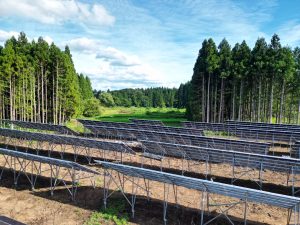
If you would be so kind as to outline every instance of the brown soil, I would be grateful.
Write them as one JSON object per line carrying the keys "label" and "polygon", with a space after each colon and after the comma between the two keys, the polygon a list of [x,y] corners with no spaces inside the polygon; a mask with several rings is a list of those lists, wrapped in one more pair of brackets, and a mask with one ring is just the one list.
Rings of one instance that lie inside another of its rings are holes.
{"label": "brown soil", "polygon": [[[70,196],[63,186],[54,192],[54,196],[50,196],[48,185],[47,176],[39,180],[38,187],[33,191],[29,191],[30,187],[28,182],[24,178],[20,180],[19,185],[16,189],[14,188],[12,174],[6,171],[5,175],[0,183],[0,214],[20,221],[29,224],[83,224],[88,218],[93,211],[97,210],[102,206],[103,194],[103,176],[98,177],[96,189],[93,189],[87,179],[80,182],[80,186],[77,193],[76,202],[72,202]],[[137,197],[135,218],[130,219],[130,224],[145,224],[150,225],[159,224],[163,224],[163,207],[164,184],[152,181],[150,183],[151,200],[148,201],[144,191],[139,189],[137,192]],[[199,224],[199,210],[200,205],[201,193],[196,191],[178,187],[178,201],[179,207],[176,206],[173,194],[172,187],[170,187],[168,214],[168,224]],[[287,216],[287,210],[260,204],[252,203],[248,203],[248,224],[286,224]],[[269,171],[264,171],[263,178],[264,190],[286,194],[290,194],[291,188],[286,186],[286,174],[282,174]],[[208,178],[219,182],[231,183],[231,166],[223,164],[215,164],[211,165],[211,176]],[[184,165],[185,171],[189,167],[189,172],[185,172],[185,175],[202,178],[206,168],[205,164],[197,164],[197,162],[190,162],[189,165],[185,160]],[[182,160],[172,158],[168,158],[163,161],[163,170],[181,174],[182,168]],[[238,205],[232,209],[228,213],[235,221],[239,221],[243,219],[243,215],[244,205]],[[134,165],[140,165],[142,158],[139,153],[135,156],[129,155],[123,155],[124,163]],[[234,184],[255,188],[259,188],[254,182],[250,181],[248,175]],[[103,157],[113,160],[117,160],[120,155],[113,153],[102,155],[98,151],[94,151],[93,156],[101,159]],[[144,165],[158,170],[161,165],[160,161],[144,159]],[[219,202],[237,201],[232,199],[223,196],[209,195]],[[116,192],[108,199],[108,203],[114,199],[124,199],[120,193]],[[67,159],[72,159],[73,150],[69,148],[65,151],[71,154],[66,154]],[[131,193],[131,183],[128,181],[125,186],[125,191]],[[256,170],[250,170],[251,177],[257,178],[258,174]],[[216,208],[210,207],[209,211],[213,214],[219,212]],[[220,219],[215,224],[227,224],[226,220]],[[78,158],[80,163],[87,164],[83,156]],[[241,172],[246,169],[238,167],[237,171]],[[92,168],[102,171],[98,166],[92,166]],[[128,212],[132,212],[130,206],[128,205]],[[116,189],[115,184],[109,188]],[[108,224],[105,220],[101,224]],[[55,150],[60,150],[58,146]],[[46,145],[43,149],[47,149]]]}

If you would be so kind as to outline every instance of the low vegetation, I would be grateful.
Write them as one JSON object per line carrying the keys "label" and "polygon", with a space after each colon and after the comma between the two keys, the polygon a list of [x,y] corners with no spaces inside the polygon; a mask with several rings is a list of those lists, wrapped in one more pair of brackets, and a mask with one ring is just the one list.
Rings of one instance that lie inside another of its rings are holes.
{"label": "low vegetation", "polygon": [[82,117],[88,119],[105,121],[122,122],[130,122],[131,118],[143,119],[154,120],[159,120],[167,125],[180,126],[180,122],[185,120],[185,109],[169,108],[157,108],[135,107],[113,107],[109,108],[105,107],[101,109],[102,111],[101,115],[92,117]]}
{"label": "low vegetation", "polygon": [[127,225],[129,216],[128,215],[125,208],[125,200],[111,200],[108,206],[105,210],[103,207],[100,211],[94,212],[92,214],[88,220],[89,221],[86,221],[84,225],[101,225],[108,224],[123,225]]}

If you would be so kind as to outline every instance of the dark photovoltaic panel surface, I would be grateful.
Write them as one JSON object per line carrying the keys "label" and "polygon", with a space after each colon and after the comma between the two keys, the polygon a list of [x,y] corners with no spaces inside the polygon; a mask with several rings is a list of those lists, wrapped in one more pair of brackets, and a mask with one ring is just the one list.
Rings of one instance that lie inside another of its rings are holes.
{"label": "dark photovoltaic panel surface", "polygon": [[161,121],[157,120],[150,120],[140,119],[136,119],[132,118],[134,119],[130,119],[133,123],[138,124],[153,125],[164,126],[164,125]]}
{"label": "dark photovoltaic panel surface", "polygon": [[227,132],[232,135],[243,138],[253,139],[268,140],[274,142],[295,142],[296,140],[300,140],[300,130],[297,128],[290,128],[292,129],[284,128],[276,128],[276,129],[268,127],[259,127],[248,125],[229,124],[221,123],[193,122],[188,121],[186,122],[182,122],[185,127],[199,129],[217,131],[222,131]]}
{"label": "dark photovoltaic panel surface", "polygon": [[29,122],[25,121],[9,120],[2,120],[2,122],[6,122],[7,123],[16,125],[23,128],[31,129],[44,130],[49,131],[53,131],[60,134],[78,135],[77,133],[67,127],[62,125],[58,125],[43,123]]}
{"label": "dark photovoltaic panel surface", "polygon": [[181,122],[184,127],[189,128],[199,129],[215,131],[227,131],[228,129],[228,127],[223,123],[216,123],[198,122],[185,121]]}
{"label": "dark photovoltaic panel surface", "polygon": [[260,127],[265,128],[263,127],[274,128],[281,128],[292,129],[290,128],[300,129],[300,125],[292,124],[285,124],[271,123],[257,122],[239,121],[235,121],[230,120],[226,121],[226,124],[246,125],[251,126]]}
{"label": "dark photovoltaic panel surface", "polygon": [[175,127],[161,125],[157,125],[138,123],[132,123],[116,122],[102,121],[98,121],[86,120],[78,119],[79,122],[83,124],[86,128],[90,130],[91,126],[110,127],[126,128],[131,129],[154,130],[152,131],[156,131],[183,134],[199,135],[203,136],[203,131],[198,129],[189,128]]}
{"label": "dark photovoltaic panel surface", "polygon": [[181,134],[196,135],[202,136],[204,135],[203,130],[191,128],[174,127],[168,126],[151,125],[137,124],[138,129],[162,132],[171,133]]}
{"label": "dark photovoltaic panel surface", "polygon": [[134,130],[136,129],[128,128],[113,127],[103,126],[98,126],[88,125],[84,125],[86,128],[90,130],[93,134],[97,136],[101,136],[113,138],[128,140],[127,139],[133,140],[137,140],[137,138],[135,134],[130,131]]}
{"label": "dark photovoltaic panel surface", "polygon": [[27,225],[25,224],[20,222],[4,216],[0,216],[0,225]]}
{"label": "dark photovoltaic panel surface", "polygon": [[100,161],[95,161],[100,164],[106,169],[111,169],[117,171],[121,173],[129,176],[142,178],[183,187],[200,191],[207,191],[207,192],[221,195],[250,201],[253,202],[261,203],[278,207],[290,209],[294,207],[298,210],[300,202],[299,198],[257,190],[231,185],[216,182],[205,180],[188,177],[157,171],[141,168],[118,164]]}
{"label": "dark photovoltaic panel surface", "polygon": [[296,141],[294,145],[292,146],[291,151],[291,156],[296,158],[300,158],[300,141]]}
{"label": "dark photovoltaic panel surface", "polygon": [[11,150],[0,148],[0,154],[24,159],[29,160],[40,162],[63,167],[68,168],[73,168],[77,170],[83,171],[91,173],[97,174],[99,173],[79,164],[74,162],[53,158],[37,155],[21,152]]}
{"label": "dark photovoltaic panel surface", "polygon": [[201,122],[183,121],[182,124],[186,127],[203,128],[201,129],[211,130],[228,131],[240,128],[247,129],[245,128],[252,129],[266,130],[283,131],[292,131],[296,132],[300,131],[300,126],[298,125],[277,124],[257,123],[248,122],[228,121],[225,123],[217,123],[205,122]]}
{"label": "dark photovoltaic panel surface", "polygon": [[85,126],[105,126],[112,127],[129,128],[136,128],[136,124],[132,123],[118,122],[101,121],[88,120],[78,119],[77,120]]}
{"label": "dark photovoltaic panel surface", "polygon": [[250,153],[231,151],[227,150],[215,149],[200,147],[167,143],[156,142],[150,141],[140,140],[144,147],[146,152],[158,155],[164,156],[168,156],[183,157],[187,159],[196,160],[209,161],[207,162],[218,163],[234,164],[237,166],[247,167],[261,169],[267,169],[269,170],[287,173],[293,172],[299,174],[300,172],[300,159],[296,159],[287,157],[283,157],[264,155]]}
{"label": "dark photovoltaic panel surface", "polygon": [[215,138],[200,136],[183,134],[169,133],[137,129],[133,129],[110,127],[101,127],[91,127],[92,132],[97,132],[102,133],[106,132],[113,136],[116,136],[120,138],[125,137],[140,140],[147,140],[154,141],[171,143],[187,145],[193,145],[197,146],[213,148],[230,150],[248,152],[263,154],[267,154],[270,147],[270,143],[258,143],[253,141],[237,140],[228,139],[220,138]]}
{"label": "dark photovoltaic panel surface", "polygon": [[77,146],[92,148],[99,149],[115,151],[128,152],[135,154],[135,152],[130,148],[123,143],[118,142],[104,141],[97,140],[85,138],[68,136],[51,134],[39,133],[31,132],[16,130],[1,128],[0,129],[0,136],[22,139],[40,141],[48,142],[56,144],[61,144]]}
{"label": "dark photovoltaic panel surface", "polygon": [[289,142],[287,143],[294,142],[300,139],[300,131],[295,132],[295,131],[272,130],[267,130],[243,128],[238,128],[235,130],[229,133],[233,134],[238,137],[265,140],[275,141],[282,142]]}

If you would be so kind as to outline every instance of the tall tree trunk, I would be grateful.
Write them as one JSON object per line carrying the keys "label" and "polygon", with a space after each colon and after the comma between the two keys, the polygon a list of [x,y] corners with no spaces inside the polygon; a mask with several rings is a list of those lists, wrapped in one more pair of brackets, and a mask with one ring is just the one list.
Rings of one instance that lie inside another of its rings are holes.
{"label": "tall tree trunk", "polygon": [[280,110],[279,119],[279,123],[282,123],[283,113],[283,104],[284,100],[285,84],[285,79],[283,79],[282,87],[281,90],[280,105]]}
{"label": "tall tree trunk", "polygon": [[300,122],[300,98],[298,101],[298,106],[297,119],[297,124],[299,124]]}
{"label": "tall tree trunk", "polygon": [[221,85],[220,98],[220,102],[219,113],[218,122],[220,123],[223,119],[223,112],[224,96],[224,78],[221,78]]}
{"label": "tall tree trunk", "polygon": [[32,79],[30,83],[30,96],[31,112],[31,120],[33,123],[34,119],[34,113],[35,109],[34,102],[35,102],[34,95],[34,82],[32,78],[30,79]]}
{"label": "tall tree trunk", "polygon": [[269,115],[269,122],[272,123],[273,111],[273,85],[274,87],[273,83],[274,75],[272,75],[271,81],[270,86],[271,84],[270,89],[271,87],[270,94],[270,100]]}
{"label": "tall tree trunk", "polygon": [[56,74],[56,99],[55,103],[56,119],[56,124],[59,123],[58,120],[58,107],[60,104],[59,94],[58,83],[58,75],[59,77],[58,68],[58,63],[57,61]]}
{"label": "tall tree trunk", "polygon": [[259,78],[259,85],[258,90],[259,88],[258,95],[258,101],[257,116],[257,121],[260,122],[261,120],[261,90],[262,80],[260,75]]}
{"label": "tall tree trunk", "polygon": [[206,100],[205,96],[206,98],[205,93],[206,93],[205,86],[205,78],[203,72],[202,74],[202,121],[204,122],[206,117],[205,116],[205,108],[206,106],[205,101],[206,103],[205,98]]}
{"label": "tall tree trunk", "polygon": [[52,77],[52,113],[53,121],[51,121],[55,124],[56,124],[56,120],[55,115],[56,117],[55,113],[56,115],[55,107],[56,109],[55,102],[55,92],[56,94],[55,89],[55,74],[53,74]]}
{"label": "tall tree trunk", "polygon": [[45,101],[45,121],[44,119],[45,123],[48,123],[48,95],[47,91],[48,93],[47,89],[48,91],[47,85],[48,87],[47,77],[46,77],[47,75],[45,74],[45,99],[44,97]]}
{"label": "tall tree trunk", "polygon": [[294,98],[294,94],[292,91],[291,100],[291,101],[289,105],[289,111],[288,122],[289,124],[292,123],[292,110],[293,106],[292,102]]}
{"label": "tall tree trunk", "polygon": [[42,118],[42,123],[44,123],[45,122],[44,117],[44,72],[43,65],[41,65],[41,104],[42,110],[41,108],[42,112],[42,116],[41,120]]}
{"label": "tall tree trunk", "polygon": [[217,118],[217,97],[218,89],[217,85],[218,87],[217,82],[217,78],[215,82],[214,98],[214,107],[213,114],[214,122],[216,122]]}
{"label": "tall tree trunk", "polygon": [[207,104],[206,108],[207,110],[206,115],[207,113],[206,118],[206,122],[210,122],[210,85],[211,73],[209,73],[207,88]]}
{"label": "tall tree trunk", "polygon": [[37,117],[37,121],[40,122],[41,122],[41,106],[40,102],[41,104],[40,97],[40,81],[39,74],[37,74],[37,113],[36,111]]}
{"label": "tall tree trunk", "polygon": [[0,120],[4,119],[3,110],[3,106],[2,101],[3,97],[2,99],[3,94],[2,96],[1,85],[0,87],[0,108],[1,106],[0,111]]}
{"label": "tall tree trunk", "polygon": [[12,80],[12,76],[10,76],[9,86],[9,90],[10,96],[9,94],[10,104],[10,120],[13,120],[13,87]]}
{"label": "tall tree trunk", "polygon": [[234,82],[233,86],[232,101],[232,109],[231,120],[235,120],[235,103],[236,89],[236,83],[237,82],[233,81]]}
{"label": "tall tree trunk", "polygon": [[243,90],[243,80],[241,80],[240,88],[239,101],[239,105],[238,120],[240,121],[241,120],[242,112],[242,104]]}

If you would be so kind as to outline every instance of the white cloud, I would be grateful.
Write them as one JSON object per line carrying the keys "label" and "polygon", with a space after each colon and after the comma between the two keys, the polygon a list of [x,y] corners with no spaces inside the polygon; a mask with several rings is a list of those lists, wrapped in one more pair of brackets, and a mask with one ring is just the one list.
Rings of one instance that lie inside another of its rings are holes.
{"label": "white cloud", "polygon": [[298,45],[300,42],[300,25],[299,21],[291,20],[293,21],[289,21],[282,25],[277,32],[283,43],[293,46]]}
{"label": "white cloud", "polygon": [[0,30],[0,42],[5,42],[5,41],[13,36],[17,37],[19,34],[18,32],[12,31],[8,31]]}
{"label": "white cloud", "polygon": [[111,65],[118,66],[133,66],[140,65],[141,63],[137,56],[130,55],[126,54],[115,48],[111,47],[107,47],[107,48],[99,50],[96,57],[104,60],[110,62]]}
{"label": "white cloud", "polygon": [[14,17],[30,19],[34,21],[46,24],[61,24],[65,22],[78,23],[82,23],[86,25],[111,25],[114,23],[115,19],[102,5],[98,4],[94,4],[82,3],[76,0],[8,0],[0,0],[0,17]]}
{"label": "white cloud", "polygon": [[[20,33],[16,31],[10,31],[0,30],[0,43],[4,43],[7,40],[14,36],[17,39],[18,38]],[[43,39],[50,45],[53,41],[53,39],[49,36],[43,36]],[[37,41],[38,39],[38,37],[34,37],[34,38],[31,37],[26,35],[29,42],[30,41],[34,40]]]}
{"label": "white cloud", "polygon": [[[94,88],[104,89],[108,87],[113,88],[154,86],[163,85],[171,87],[176,86],[191,79],[194,64],[202,41],[206,38],[212,37],[217,44],[225,37],[232,45],[245,39],[249,45],[253,46],[257,38],[262,36],[269,40],[269,34],[264,33],[267,23],[272,20],[273,10],[276,5],[276,0],[256,0],[251,2],[243,1],[225,0],[195,1],[191,0],[171,1],[161,1],[159,5],[154,1],[147,1],[146,5],[135,1],[121,1],[117,0],[101,1],[74,0],[0,0],[0,18],[6,28],[15,30],[24,29],[27,35],[27,30],[31,31],[30,36],[34,37],[42,35],[48,35],[54,38],[56,44],[62,48],[68,43],[71,50],[77,71],[91,76]],[[294,30],[289,34],[290,40],[297,42],[299,29],[296,22],[283,32],[288,33],[290,29]],[[94,25],[113,25],[113,29],[106,27],[99,29]],[[59,24],[62,26],[48,26],[48,24]],[[118,22],[114,23],[115,19],[112,15],[116,16]],[[36,20],[39,23],[28,23]],[[283,41],[284,37],[279,33]]]}
{"label": "white cloud", "polygon": [[[50,45],[54,42],[52,38],[49,36],[42,36],[43,40],[45,41]],[[32,39],[35,40],[37,42],[39,37],[35,37]],[[26,37],[30,40],[32,40],[30,37]],[[15,36],[16,37],[19,35]]]}
{"label": "white cloud", "polygon": [[159,71],[156,70],[152,67],[140,60],[138,56],[126,53],[116,48],[108,46],[104,46],[101,42],[93,39],[83,37],[81,38],[73,39],[67,42],[72,52],[74,62],[77,71],[86,74],[91,78],[94,88],[103,90],[110,89],[146,87],[164,85],[161,79],[162,77]]}
{"label": "white cloud", "polygon": [[93,53],[97,52],[97,49],[101,47],[101,42],[97,40],[93,39],[91,39],[84,37],[80,37],[82,38],[71,39],[73,40],[67,41],[67,43],[71,50],[79,52],[89,53]]}

